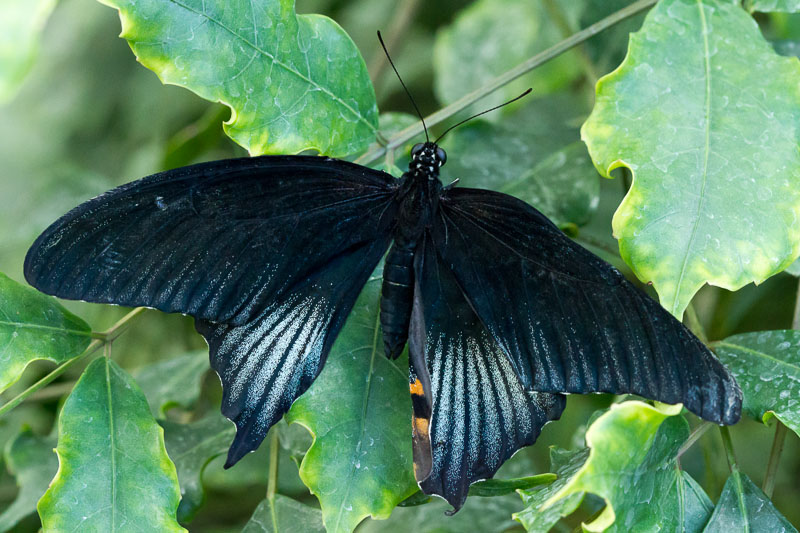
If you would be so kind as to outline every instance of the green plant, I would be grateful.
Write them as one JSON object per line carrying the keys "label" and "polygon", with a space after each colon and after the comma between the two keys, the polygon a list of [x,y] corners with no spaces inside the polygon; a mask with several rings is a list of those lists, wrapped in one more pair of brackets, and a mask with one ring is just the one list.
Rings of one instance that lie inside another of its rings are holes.
{"label": "green plant", "polygon": [[[24,33],[13,52],[0,51],[0,93],[17,98],[0,110],[1,197],[0,276],[0,433],[7,473],[0,476],[0,531],[46,530],[125,531],[144,524],[151,530],[234,531],[466,531],[547,530],[794,531],[800,517],[794,503],[800,498],[800,310],[796,259],[800,251],[800,160],[796,127],[800,122],[800,62],[791,55],[800,36],[800,2],[785,0],[639,0],[443,1],[433,8],[414,0],[330,2],[324,7],[347,31],[322,15],[297,15],[292,0],[209,2],[103,0],[120,11],[124,36],[139,61],[162,79],[226,106],[212,105],[182,89],[160,86],[113,37],[114,11],[67,0],[57,7],[42,37],[41,56],[25,80],[42,23],[24,25],[1,13],[27,3],[15,0],[0,8],[0,22]],[[475,484],[465,508],[445,518],[445,506],[418,493],[411,468],[410,417],[405,360],[387,361],[376,343],[378,279],[367,284],[320,377],[255,453],[227,472],[220,466],[234,429],[218,412],[219,384],[209,373],[203,346],[187,318],[53,300],[19,284],[23,253],[34,236],[65,209],[124,180],[200,160],[238,155],[316,150],[399,173],[423,128],[413,116],[377,111],[410,108],[374,41],[374,29],[389,27],[388,40],[423,109],[444,105],[425,119],[430,128],[533,86],[536,95],[452,132],[443,144],[451,157],[443,176],[516,195],[542,210],[578,241],[654,289],[666,309],[683,318],[735,374],[745,394],[745,421],[721,431],[678,408],[602,396],[571,397],[562,421],[547,426],[538,443],[514,456],[493,480]],[[53,5],[45,1],[35,17],[43,18]],[[367,69],[359,51],[372,56]]]}

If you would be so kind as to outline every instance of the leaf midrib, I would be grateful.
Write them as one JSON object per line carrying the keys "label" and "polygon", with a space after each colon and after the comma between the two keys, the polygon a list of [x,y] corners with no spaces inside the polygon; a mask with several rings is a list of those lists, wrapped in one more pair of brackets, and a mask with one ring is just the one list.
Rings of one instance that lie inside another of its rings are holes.
{"label": "leaf midrib", "polygon": [[796,372],[800,371],[800,366],[784,361],[761,351],[740,345],[728,343],[723,341],[721,341],[713,344],[718,347],[724,347],[745,352],[759,357],[773,361],[781,365],[789,368]]}
{"label": "leaf midrib", "polygon": [[[233,30],[220,21],[177,0],[167,0],[170,2],[215,24],[257,52],[271,60],[273,65],[277,65],[286,71],[298,77],[310,85],[321,91],[327,95],[334,101],[346,109],[356,117],[359,121],[363,123],[373,132],[377,132],[377,129],[358,112],[349,105],[343,100],[328,89],[314,81],[307,76],[292,68],[272,55]],[[255,25],[255,17],[253,17],[253,22]]]}
{"label": "leaf midrib", "polygon": [[110,361],[106,358],[105,364],[107,397],[109,418],[110,451],[111,473],[110,477],[111,485],[111,532],[116,531],[116,518],[115,514],[116,506],[117,489],[116,470],[116,457],[114,418],[111,386]]}
{"label": "leaf midrib", "polygon": [[711,63],[708,35],[708,29],[702,0],[696,0],[700,18],[704,49],[705,81],[705,104],[704,108],[705,124],[705,144],[701,186],[697,204],[694,222],[690,236],[687,242],[686,250],[676,286],[676,290],[672,300],[671,313],[676,316],[680,305],[683,279],[685,275],[691,250],[699,225],[700,217],[705,199],[705,192],[708,175],[708,165],[710,153],[711,75]]}
{"label": "leaf midrib", "polygon": [[41,324],[12,322],[4,320],[0,320],[0,326],[5,326],[12,327],[16,329],[35,329],[58,332],[59,333],[70,334],[80,336],[91,337],[93,333],[89,330],[79,330],[54,326],[50,326]]}

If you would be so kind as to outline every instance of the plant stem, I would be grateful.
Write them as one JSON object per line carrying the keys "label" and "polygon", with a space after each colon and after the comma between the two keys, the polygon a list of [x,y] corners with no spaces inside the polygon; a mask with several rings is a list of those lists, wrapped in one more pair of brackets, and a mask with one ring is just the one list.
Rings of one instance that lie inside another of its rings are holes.
{"label": "plant stem", "polygon": [[[391,25],[385,33],[385,42],[387,47],[393,55],[401,42],[400,37],[404,34],[407,27],[413,20],[419,5],[419,0],[402,0],[392,15]],[[375,87],[376,94],[378,92],[377,88],[384,71],[389,64],[382,49],[377,48],[368,66],[368,71]]]}
{"label": "plant stem", "polygon": [[[544,5],[551,19],[561,32],[563,37],[568,37],[576,31],[571,26],[560,5],[556,0],[543,0]],[[597,70],[588,53],[583,42],[576,51],[583,69],[588,84],[593,88],[599,77]]]}
{"label": "plant stem", "polygon": [[277,428],[272,429],[270,441],[270,454],[267,491],[267,499],[271,502],[273,501],[277,490],[278,462],[279,444],[278,435],[276,430]]}
{"label": "plant stem", "polygon": [[121,335],[130,324],[132,320],[143,312],[145,308],[136,308],[127,314],[106,331],[99,333],[99,337],[92,341],[84,352],[77,356],[61,364],[17,396],[7,402],[0,407],[0,418],[12,410],[33,394],[50,383],[65,372],[79,361],[111,342]]}
{"label": "plant stem", "polygon": [[[602,31],[654,5],[658,0],[639,0],[628,6],[576,33],[553,46],[535,55],[497,77],[484,86],[469,93],[453,103],[426,117],[425,121],[429,129],[439,123],[544,63],[558,56]],[[422,123],[415,123],[394,135],[386,146],[374,146],[356,160],[358,164],[367,165],[377,160],[388,150],[394,150],[423,132]]]}
{"label": "plant stem", "polygon": [[728,462],[730,471],[738,474],[739,470],[734,451],[729,429],[727,426],[721,426],[719,427]]}
{"label": "plant stem", "polygon": [[787,428],[781,421],[777,420],[774,438],[767,466],[765,477],[763,482],[762,489],[770,500],[774,492],[775,482],[775,478],[780,461],[780,457],[782,452],[787,432]]}
{"label": "plant stem", "polygon": [[678,451],[677,456],[679,458],[699,440],[713,425],[711,422],[704,422],[694,429],[685,442]]}

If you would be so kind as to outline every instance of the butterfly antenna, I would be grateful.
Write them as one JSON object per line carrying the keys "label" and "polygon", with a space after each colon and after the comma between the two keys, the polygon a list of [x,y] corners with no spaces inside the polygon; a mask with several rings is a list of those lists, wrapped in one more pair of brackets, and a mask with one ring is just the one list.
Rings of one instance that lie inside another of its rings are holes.
{"label": "butterfly antenna", "polygon": [[380,30],[377,35],[388,61],[395,73],[408,96],[422,123],[426,138],[429,142],[429,136],[427,128],[422,115],[412,95],[402,79],[390,56],[386,46],[382,38]]}
{"label": "butterfly antenna", "polygon": [[518,96],[508,101],[496,106],[471,116],[451,126],[440,135],[434,142],[436,144],[449,132],[455,128],[473,119],[498,109],[514,102],[524,97],[529,94],[532,90],[532,88],[528,88],[527,90]]}

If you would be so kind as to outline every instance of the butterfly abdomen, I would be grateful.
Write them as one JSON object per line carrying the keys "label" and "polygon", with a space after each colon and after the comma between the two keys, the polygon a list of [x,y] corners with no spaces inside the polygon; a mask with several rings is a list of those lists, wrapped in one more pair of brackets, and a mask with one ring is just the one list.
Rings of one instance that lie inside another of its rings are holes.
{"label": "butterfly abdomen", "polygon": [[383,274],[380,317],[386,356],[393,359],[399,356],[406,344],[413,301],[413,286],[414,282],[413,269],[414,252],[412,248],[403,247],[395,243],[391,248],[386,259]]}

